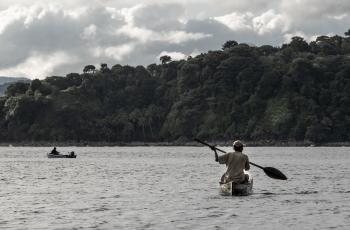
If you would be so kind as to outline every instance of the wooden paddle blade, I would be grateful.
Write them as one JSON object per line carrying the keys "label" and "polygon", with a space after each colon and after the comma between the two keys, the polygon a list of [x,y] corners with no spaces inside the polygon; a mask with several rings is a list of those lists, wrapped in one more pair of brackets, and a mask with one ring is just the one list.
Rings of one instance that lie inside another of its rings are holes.
{"label": "wooden paddle blade", "polygon": [[287,178],[282,172],[275,168],[271,167],[264,167],[263,169],[267,176],[268,176],[274,179],[285,180],[287,180]]}

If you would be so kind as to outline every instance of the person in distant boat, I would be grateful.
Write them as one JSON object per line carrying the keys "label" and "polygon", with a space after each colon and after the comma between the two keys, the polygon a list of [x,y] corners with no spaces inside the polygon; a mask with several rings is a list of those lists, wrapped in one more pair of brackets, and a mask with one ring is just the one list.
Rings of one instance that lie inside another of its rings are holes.
{"label": "person in distant boat", "polygon": [[59,153],[56,149],[56,148],[55,146],[51,152],[51,154],[56,155],[60,154]]}
{"label": "person in distant boat", "polygon": [[221,179],[221,183],[227,183],[232,181],[233,182],[238,184],[248,182],[249,177],[248,174],[244,174],[244,170],[250,170],[249,159],[247,155],[243,153],[243,143],[239,140],[237,140],[233,142],[233,146],[234,152],[231,152],[221,156],[218,156],[218,155],[214,146],[212,149],[215,153],[215,161],[220,163],[221,164],[226,164],[227,168],[227,170],[224,174]]}
{"label": "person in distant boat", "polygon": [[73,151],[71,151],[70,154],[70,156],[73,156],[71,157],[75,156],[75,152]]}

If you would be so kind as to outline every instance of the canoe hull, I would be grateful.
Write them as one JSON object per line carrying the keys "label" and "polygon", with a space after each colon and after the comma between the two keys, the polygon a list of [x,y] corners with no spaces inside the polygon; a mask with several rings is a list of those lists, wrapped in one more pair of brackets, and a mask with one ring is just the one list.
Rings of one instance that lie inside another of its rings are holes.
{"label": "canoe hull", "polygon": [[72,155],[74,156],[70,155],[56,154],[54,154],[48,153],[47,156],[49,158],[76,158],[76,155]]}
{"label": "canoe hull", "polygon": [[247,196],[253,193],[253,179],[250,175],[248,182],[243,184],[237,184],[230,182],[223,184],[225,183],[220,183],[220,194],[226,196]]}

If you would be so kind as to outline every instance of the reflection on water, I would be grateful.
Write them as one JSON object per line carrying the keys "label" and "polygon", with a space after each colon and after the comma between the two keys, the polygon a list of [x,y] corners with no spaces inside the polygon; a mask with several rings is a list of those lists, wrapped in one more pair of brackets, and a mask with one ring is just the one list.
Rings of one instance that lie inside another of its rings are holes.
{"label": "reflection on water", "polygon": [[0,147],[0,229],[76,229],[80,228],[111,229],[331,229],[350,229],[350,189],[349,148],[292,148],[266,147],[246,148],[246,152],[252,161],[264,166],[276,167],[288,176],[288,181],[273,180],[266,176],[262,170],[252,167],[251,172],[254,176],[254,193],[247,197],[225,197],[219,195],[218,181],[225,169],[222,165],[215,164],[212,152],[208,148],[202,147],[63,147],[58,150],[64,153],[74,150],[79,157],[75,159],[47,159],[45,155],[51,148],[35,147]]}

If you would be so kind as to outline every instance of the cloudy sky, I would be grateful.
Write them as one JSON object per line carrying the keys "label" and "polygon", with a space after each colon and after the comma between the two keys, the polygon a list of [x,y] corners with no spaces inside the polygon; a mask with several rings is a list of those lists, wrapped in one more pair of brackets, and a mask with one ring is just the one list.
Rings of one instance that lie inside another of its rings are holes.
{"label": "cloudy sky", "polygon": [[154,63],[159,63],[159,56],[166,54],[178,59],[208,51],[220,49],[224,41],[231,40],[258,45],[268,44],[278,46],[288,41],[294,35],[302,36],[309,41],[313,39],[318,35],[341,35],[350,28],[350,0],[344,0],[184,0],[51,0],[0,0],[0,76],[25,76],[33,79],[56,75],[63,76],[71,72],[81,73],[85,65],[92,64],[99,68],[100,63],[107,63],[110,67],[116,64],[147,65]]}

